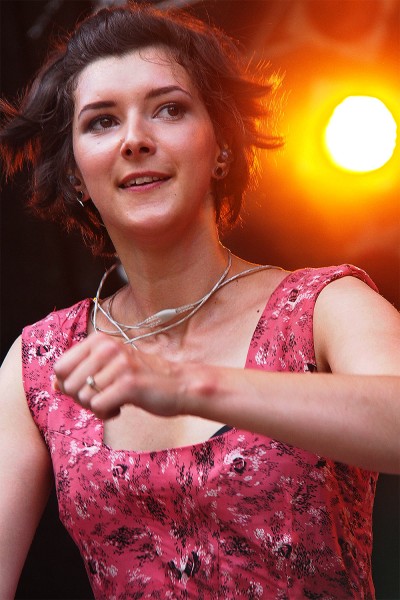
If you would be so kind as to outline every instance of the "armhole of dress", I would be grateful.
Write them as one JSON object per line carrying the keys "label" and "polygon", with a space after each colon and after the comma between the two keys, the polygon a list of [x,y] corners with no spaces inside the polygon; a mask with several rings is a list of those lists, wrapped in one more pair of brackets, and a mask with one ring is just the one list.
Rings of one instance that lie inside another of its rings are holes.
{"label": "armhole of dress", "polygon": [[358,279],[367,285],[376,292],[380,293],[376,285],[366,272],[356,266],[349,264],[344,264],[337,267],[332,267],[322,268],[321,271],[326,271],[327,275],[321,286],[316,291],[314,297],[314,301],[312,309],[312,317],[311,321],[314,359],[315,360],[314,371],[318,372],[315,344],[314,331],[314,314],[317,301],[322,291],[329,286],[329,284],[346,277],[352,277]]}
{"label": "armhole of dress", "polygon": [[225,425],[224,425],[209,438],[211,439],[217,437],[224,434],[233,429],[231,426]]}

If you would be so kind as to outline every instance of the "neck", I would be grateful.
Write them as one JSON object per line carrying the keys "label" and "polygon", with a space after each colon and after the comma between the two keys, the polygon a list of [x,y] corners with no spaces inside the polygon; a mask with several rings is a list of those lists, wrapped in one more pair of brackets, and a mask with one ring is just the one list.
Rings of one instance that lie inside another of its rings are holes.
{"label": "neck", "polygon": [[[107,274],[103,278],[100,284],[92,315],[92,322],[95,330],[119,336],[136,348],[135,341],[144,340],[173,330],[177,332],[180,326],[180,333],[177,339],[183,340],[188,330],[186,326],[194,316],[210,299],[217,292],[223,287],[231,282],[262,270],[273,268],[269,265],[251,265],[247,263],[248,268],[241,268],[238,272],[234,273],[238,266],[246,264],[235,257],[236,265],[232,265],[232,253],[219,245],[219,251],[224,251],[226,256],[225,266],[217,279],[213,281],[211,286],[201,295],[175,306],[165,301],[163,307],[152,312],[148,310],[144,317],[140,315],[138,299],[143,298],[141,291],[136,295],[132,285],[128,285],[122,292],[114,294],[111,298],[106,300],[103,307],[99,299],[103,283]],[[132,308],[131,313],[135,318],[129,322],[122,320],[121,316],[110,312],[117,297],[120,311],[129,314],[128,306],[130,301]],[[204,287],[200,280],[194,279],[196,285],[191,285],[191,278],[185,287],[179,288],[179,296],[189,298],[188,291],[193,292],[194,288]],[[102,329],[98,321],[99,314],[105,318],[106,323],[112,324],[113,330]],[[203,267],[204,281],[209,277],[210,268],[205,272]],[[215,265],[220,261],[216,252],[215,257]],[[208,263],[201,262],[200,267]],[[185,323],[185,329],[181,328]]]}
{"label": "neck", "polygon": [[182,244],[163,252],[146,250],[144,253],[137,249],[120,257],[128,279],[128,286],[116,297],[113,309],[118,318],[124,321],[139,321],[161,310],[172,308],[195,302],[207,293],[219,279],[227,264],[227,252],[216,239],[216,243],[205,245],[199,243],[191,246]]}

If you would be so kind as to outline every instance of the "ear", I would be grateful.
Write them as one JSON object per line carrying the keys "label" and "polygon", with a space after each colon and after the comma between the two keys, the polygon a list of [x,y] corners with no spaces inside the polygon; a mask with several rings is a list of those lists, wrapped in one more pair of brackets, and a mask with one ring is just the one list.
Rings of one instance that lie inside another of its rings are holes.
{"label": "ear", "polygon": [[77,189],[78,186],[81,190],[84,186],[86,190],[86,188],[84,183],[84,179],[78,167],[73,163],[68,170],[68,175],[71,185]]}
{"label": "ear", "polygon": [[89,196],[87,192],[86,188],[83,182],[83,179],[79,170],[75,169],[68,173],[68,178],[71,185],[74,189],[79,202],[81,203],[89,200]]}
{"label": "ear", "polygon": [[70,184],[76,189],[78,189],[78,187],[82,185],[81,179],[75,175],[73,174],[69,174],[68,176]]}

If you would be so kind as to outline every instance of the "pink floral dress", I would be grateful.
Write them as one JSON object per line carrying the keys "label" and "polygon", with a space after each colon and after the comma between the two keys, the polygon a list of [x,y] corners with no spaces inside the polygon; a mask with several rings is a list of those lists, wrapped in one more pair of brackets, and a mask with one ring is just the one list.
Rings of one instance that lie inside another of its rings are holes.
{"label": "pink floral dress", "polygon": [[[53,313],[23,331],[23,376],[27,399],[32,415],[44,438],[52,458],[60,518],[80,549],[96,600],[154,599],[165,600],[267,599],[358,600],[375,598],[371,574],[371,516],[377,475],[318,456],[267,437],[231,428],[203,443],[153,452],[115,451],[103,443],[103,423],[90,412],[79,407],[68,397],[52,389],[53,363],[65,350],[85,337],[92,301],[84,300],[71,308]],[[271,296],[255,330],[248,353],[246,368],[302,372],[311,377],[316,368],[313,343],[313,310],[318,293],[331,281],[349,275],[357,277],[374,286],[366,274],[355,267],[346,266],[300,270],[288,274]]]}

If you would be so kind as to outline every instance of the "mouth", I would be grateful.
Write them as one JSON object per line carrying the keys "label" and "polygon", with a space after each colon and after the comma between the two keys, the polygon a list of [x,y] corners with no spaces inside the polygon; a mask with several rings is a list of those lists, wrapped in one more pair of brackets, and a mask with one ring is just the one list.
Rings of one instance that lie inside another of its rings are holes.
{"label": "mouth", "polygon": [[122,189],[132,188],[139,187],[159,182],[168,180],[170,178],[166,176],[152,176],[144,176],[134,177],[122,183],[119,187]]}

